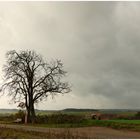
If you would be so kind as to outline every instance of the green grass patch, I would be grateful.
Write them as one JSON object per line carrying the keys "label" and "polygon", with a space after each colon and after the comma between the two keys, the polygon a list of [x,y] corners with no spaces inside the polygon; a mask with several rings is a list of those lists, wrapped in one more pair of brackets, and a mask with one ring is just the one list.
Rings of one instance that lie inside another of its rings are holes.
{"label": "green grass patch", "polygon": [[129,124],[140,125],[140,120],[106,120],[109,122],[121,123],[122,125],[122,123],[125,124]]}
{"label": "green grass patch", "polygon": [[84,123],[90,126],[100,126],[109,127],[117,129],[122,129],[133,130],[140,131],[140,120],[89,120],[86,122]]}
{"label": "green grass patch", "polygon": [[[90,127],[95,126],[108,127],[116,129],[123,129],[132,130],[139,131],[140,133],[140,120],[95,120],[88,119],[84,120],[80,121],[82,122],[74,123],[47,123],[49,124],[45,123],[33,124],[27,124],[30,126],[39,127],[54,128],[67,128],[82,127]],[[25,125],[23,124],[17,124],[20,125]],[[10,124],[14,124],[12,123],[7,123]],[[2,122],[0,122],[0,123],[4,123]]]}
{"label": "green grass patch", "polygon": [[81,127],[99,126],[105,127],[109,127],[117,129],[122,129],[133,130],[140,131],[140,120],[92,120],[88,119],[90,120],[84,120],[81,122],[77,123],[73,123],[57,124],[34,124],[33,126],[41,127],[54,128],[66,128]]}

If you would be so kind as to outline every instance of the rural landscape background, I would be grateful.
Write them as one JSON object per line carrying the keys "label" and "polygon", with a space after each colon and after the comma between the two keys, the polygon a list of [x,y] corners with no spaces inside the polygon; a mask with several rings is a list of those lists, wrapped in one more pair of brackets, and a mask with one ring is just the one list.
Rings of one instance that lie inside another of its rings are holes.
{"label": "rural landscape background", "polygon": [[0,2],[0,58],[0,138],[63,138],[107,138],[140,138],[140,93],[139,95],[140,87],[140,38],[139,40],[140,32],[140,15],[140,2],[105,2],[94,1],[84,2],[73,1],[69,2],[63,1],[57,2],[44,1],[6,2]]}

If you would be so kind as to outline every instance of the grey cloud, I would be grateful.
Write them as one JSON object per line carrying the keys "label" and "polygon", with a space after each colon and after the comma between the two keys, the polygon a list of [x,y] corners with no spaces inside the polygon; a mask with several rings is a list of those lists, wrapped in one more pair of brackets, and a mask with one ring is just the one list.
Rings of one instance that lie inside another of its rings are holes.
{"label": "grey cloud", "polygon": [[54,109],[57,105],[57,108],[74,107],[83,107],[84,102],[85,107],[96,108],[135,108],[139,106],[140,76],[140,49],[139,45],[140,43],[139,38],[140,34],[139,30],[140,18],[139,14],[140,10],[140,2],[19,2],[3,2],[0,6],[0,29],[2,29],[0,35],[0,44],[2,47],[0,54],[1,58],[0,67],[3,65],[5,60],[4,55],[7,50],[14,49],[18,50],[23,49],[33,49],[42,54],[45,58],[49,60],[53,58],[60,58],[64,63],[65,68],[68,72],[68,76],[66,79],[73,85],[71,93],[62,98],[62,104],[59,103],[60,98],[56,99],[56,103],[47,100],[46,104]]}

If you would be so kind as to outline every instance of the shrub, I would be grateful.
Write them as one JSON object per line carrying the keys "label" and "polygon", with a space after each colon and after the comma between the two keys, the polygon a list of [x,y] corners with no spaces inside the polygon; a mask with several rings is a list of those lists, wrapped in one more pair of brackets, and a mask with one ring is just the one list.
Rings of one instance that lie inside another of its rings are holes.
{"label": "shrub", "polygon": [[12,114],[10,115],[0,116],[0,121],[9,122],[14,120],[14,115]]}
{"label": "shrub", "polygon": [[19,110],[14,116],[14,119],[21,118],[22,120],[23,123],[25,119],[25,112],[23,110]]}
{"label": "shrub", "polygon": [[76,115],[71,115],[59,113],[58,114],[46,115],[38,115],[36,118],[36,122],[39,123],[56,124],[71,123],[80,123],[84,118],[84,116]]}
{"label": "shrub", "polygon": [[135,119],[134,116],[132,116],[125,114],[118,114],[116,118],[118,120],[131,120]]}
{"label": "shrub", "polygon": [[135,119],[140,119],[140,112],[137,112],[135,116]]}

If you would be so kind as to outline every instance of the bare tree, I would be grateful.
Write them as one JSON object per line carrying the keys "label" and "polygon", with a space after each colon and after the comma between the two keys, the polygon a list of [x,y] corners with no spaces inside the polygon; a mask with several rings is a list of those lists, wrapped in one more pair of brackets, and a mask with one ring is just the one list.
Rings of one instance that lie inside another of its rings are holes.
{"label": "bare tree", "polygon": [[1,90],[4,94],[8,92],[8,95],[12,96],[12,100],[16,101],[20,101],[24,100],[25,101],[25,105],[28,113],[28,122],[34,122],[35,120],[35,113],[34,104],[39,102],[41,101],[50,95],[54,96],[55,95],[60,93],[65,94],[63,93],[68,93],[70,90],[69,86],[67,82],[62,82],[62,78],[66,73],[63,69],[63,65],[60,60],[53,61],[49,63],[43,60],[43,58],[34,51],[28,51],[30,50],[17,52],[14,50],[11,51],[7,52],[6,56],[7,60],[7,62],[3,70],[5,74],[4,79],[4,83],[2,86]]}

